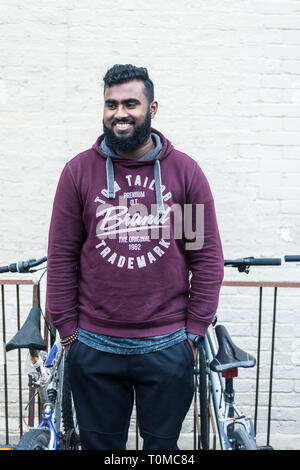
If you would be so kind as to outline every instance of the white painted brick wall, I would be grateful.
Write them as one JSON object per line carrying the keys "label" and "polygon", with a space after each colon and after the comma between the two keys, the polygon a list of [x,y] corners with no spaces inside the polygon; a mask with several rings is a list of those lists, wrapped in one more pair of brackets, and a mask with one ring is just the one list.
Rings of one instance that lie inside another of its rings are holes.
{"label": "white painted brick wall", "polygon": [[[196,2],[188,0],[143,1],[63,0],[29,0],[24,3],[16,0],[1,0],[0,7],[0,113],[1,125],[0,210],[0,265],[19,259],[42,256],[46,253],[48,228],[53,197],[60,172],[66,161],[90,146],[101,132],[102,112],[102,78],[107,68],[116,63],[132,63],[148,67],[155,84],[159,111],[154,123],[176,146],[196,159],[207,175],[214,193],[225,257],[231,258],[251,255],[265,257],[300,253],[300,160],[300,2],[296,0],[252,0],[223,2],[218,0]],[[300,401],[300,291],[291,289],[279,289],[276,337],[271,444],[278,448],[299,448]],[[227,325],[238,344],[254,352],[256,348],[258,293],[254,288],[224,288],[221,295],[219,318]],[[226,269],[226,280],[257,280],[300,281],[300,267],[285,265],[275,269],[253,269],[249,276]],[[267,365],[269,360],[272,308],[272,291],[266,289],[264,332],[261,392],[267,405],[268,376]],[[253,413],[255,375],[254,371],[241,371],[239,399]],[[265,434],[267,410],[266,405],[259,415],[259,436]],[[183,437],[193,427],[189,416],[183,431]],[[8,331],[13,332],[14,327],[12,319]],[[8,311],[13,312],[13,301]]]}

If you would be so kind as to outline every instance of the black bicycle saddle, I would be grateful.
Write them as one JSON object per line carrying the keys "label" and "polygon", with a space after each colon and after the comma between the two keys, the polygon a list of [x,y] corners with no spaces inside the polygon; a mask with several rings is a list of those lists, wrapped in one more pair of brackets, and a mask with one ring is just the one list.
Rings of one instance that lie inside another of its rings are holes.
{"label": "black bicycle saddle", "polygon": [[46,344],[41,335],[39,328],[39,323],[41,312],[39,307],[35,306],[36,307],[32,307],[26,320],[23,325],[13,338],[5,345],[6,351],[11,351],[9,350],[24,348],[40,350],[46,350],[47,348]]}
{"label": "black bicycle saddle", "polygon": [[234,344],[226,328],[222,325],[216,325],[215,330],[219,346],[218,352],[210,364],[211,369],[216,372],[222,372],[231,369],[241,367],[247,368],[255,366],[256,360],[253,356],[246,352],[241,349]]}

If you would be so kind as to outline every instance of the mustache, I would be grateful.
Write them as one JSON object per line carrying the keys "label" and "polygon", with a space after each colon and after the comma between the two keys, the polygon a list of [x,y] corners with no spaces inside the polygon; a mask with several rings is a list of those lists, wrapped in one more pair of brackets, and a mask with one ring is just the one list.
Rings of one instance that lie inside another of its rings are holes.
{"label": "mustache", "polygon": [[115,125],[120,123],[125,124],[133,124],[136,122],[131,119],[126,119],[118,120],[120,119],[115,119],[112,121],[112,125]]}

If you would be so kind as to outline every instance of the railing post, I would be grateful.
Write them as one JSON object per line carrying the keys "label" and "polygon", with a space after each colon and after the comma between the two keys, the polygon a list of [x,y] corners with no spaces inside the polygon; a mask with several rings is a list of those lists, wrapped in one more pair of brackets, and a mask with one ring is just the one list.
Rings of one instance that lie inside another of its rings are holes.
{"label": "railing post", "polygon": [[[22,380],[21,359],[21,351],[22,350],[18,349],[18,372],[19,394],[19,417],[20,433],[20,437],[22,436],[23,432],[23,421],[22,417],[23,413],[22,392]],[[21,326],[20,323],[20,291],[19,286],[20,285],[16,284],[16,291],[17,313],[17,329],[19,330]]]}
{"label": "railing post", "polygon": [[256,434],[257,428],[258,405],[259,384],[260,364],[260,360],[261,338],[261,333],[262,311],[262,296],[263,288],[261,285],[259,288],[259,307],[258,328],[258,335],[257,350],[257,354],[256,385],[255,407],[254,424],[255,432]]}
{"label": "railing post", "polygon": [[269,391],[268,417],[267,439],[267,446],[269,446],[270,442],[270,436],[271,416],[272,396],[272,392],[273,370],[274,358],[275,336],[276,317],[277,295],[277,287],[275,287],[274,290],[274,294],[273,315],[272,336],[271,356],[270,369]]}
{"label": "railing post", "polygon": [[[31,376],[29,376],[29,397],[28,418],[28,423],[29,427],[34,427],[35,409],[35,390],[33,386],[33,381]],[[40,306],[40,299],[39,284],[37,283],[33,283],[33,297],[32,306]],[[38,412],[40,418],[40,416],[42,407],[38,396]]]}
{"label": "railing post", "polygon": [[2,301],[2,328],[3,344],[4,372],[4,385],[5,407],[5,418],[6,440],[6,444],[9,444],[9,435],[8,414],[8,394],[7,373],[7,359],[5,346],[6,342],[6,332],[5,311],[5,299],[4,286],[2,283],[1,287]]}

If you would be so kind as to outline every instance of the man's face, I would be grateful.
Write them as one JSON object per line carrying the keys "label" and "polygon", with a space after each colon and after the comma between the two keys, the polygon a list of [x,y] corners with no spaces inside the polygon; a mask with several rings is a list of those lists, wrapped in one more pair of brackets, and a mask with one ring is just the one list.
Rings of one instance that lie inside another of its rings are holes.
{"label": "man's face", "polygon": [[157,103],[153,101],[150,105],[145,92],[144,82],[140,80],[132,80],[132,81],[107,87],[104,94],[104,103],[103,126],[104,134],[106,139],[107,145],[117,152],[118,150],[130,153],[143,145],[151,135],[151,118],[155,115],[157,107]]}

